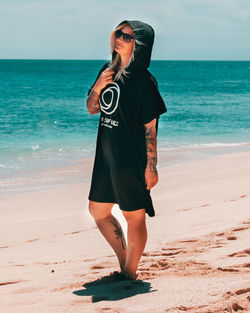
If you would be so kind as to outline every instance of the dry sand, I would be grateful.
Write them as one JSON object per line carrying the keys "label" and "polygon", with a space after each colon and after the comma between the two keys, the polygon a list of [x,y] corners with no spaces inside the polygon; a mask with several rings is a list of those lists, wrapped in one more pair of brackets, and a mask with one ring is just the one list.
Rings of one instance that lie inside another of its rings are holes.
{"label": "dry sand", "polygon": [[[213,313],[228,312],[250,312],[250,150],[210,156],[202,160],[192,160],[159,168],[159,182],[151,191],[157,216],[151,218],[147,216],[148,241],[138,269],[139,276],[137,281],[116,282],[111,284],[84,287],[85,283],[90,282],[119,269],[117,260],[113,251],[99,232],[88,211],[88,194],[93,158],[86,163],[77,165],[60,172],[47,173],[20,180],[5,181],[2,185],[2,192],[7,191],[6,186],[13,191],[23,186],[22,192],[5,193],[0,201],[0,257],[1,313],[16,313],[113,312],[168,312]],[[36,188],[38,183],[47,180],[50,175],[69,177],[70,184],[46,187],[46,182],[40,190]],[[125,227],[124,221],[117,205],[114,205],[114,213]],[[165,155],[159,154],[160,164],[166,164]]]}

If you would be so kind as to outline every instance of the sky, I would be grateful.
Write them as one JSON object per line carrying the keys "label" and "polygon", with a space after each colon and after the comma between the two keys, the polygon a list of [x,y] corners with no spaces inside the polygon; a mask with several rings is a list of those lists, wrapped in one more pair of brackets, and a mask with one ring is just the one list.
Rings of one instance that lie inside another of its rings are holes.
{"label": "sky", "polygon": [[139,20],[149,24],[155,29],[155,40],[151,59],[160,60],[250,60],[250,0],[142,0],[107,0],[35,0],[0,0],[0,59],[110,59],[110,33],[122,20]]}

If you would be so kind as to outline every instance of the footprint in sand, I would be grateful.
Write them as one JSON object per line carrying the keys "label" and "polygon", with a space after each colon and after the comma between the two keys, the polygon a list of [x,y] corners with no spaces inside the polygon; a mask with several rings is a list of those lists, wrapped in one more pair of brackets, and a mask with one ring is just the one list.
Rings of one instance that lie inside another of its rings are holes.
{"label": "footprint in sand", "polygon": [[93,270],[98,269],[102,269],[106,268],[106,266],[95,264],[97,265],[94,265],[90,268]]}
{"label": "footprint in sand", "polygon": [[246,288],[244,289],[240,289],[236,291],[235,290],[235,294],[240,295],[241,294],[250,292],[250,288]]}
{"label": "footprint in sand", "polygon": [[170,267],[169,262],[160,260],[156,262],[151,264],[149,267],[150,268],[156,268],[161,270],[165,270],[169,268]]}
{"label": "footprint in sand", "polygon": [[62,291],[66,289],[72,289],[82,287],[84,283],[84,281],[80,282],[78,282],[67,285],[52,289],[52,290],[49,291],[54,292]]}
{"label": "footprint in sand", "polygon": [[250,224],[250,221],[246,220],[247,221],[243,221],[242,224]]}
{"label": "footprint in sand", "polygon": [[147,271],[163,270],[167,270],[170,266],[169,262],[168,262],[164,260],[159,260],[157,261],[156,261],[148,265],[150,266],[146,267],[140,267],[140,271],[144,272]]}
{"label": "footprint in sand", "polygon": [[195,239],[191,240],[192,239],[188,240],[181,240],[178,242],[183,243],[195,242],[199,241]]}
{"label": "footprint in sand", "polygon": [[72,260],[65,260],[61,261],[49,262],[37,262],[33,264],[40,265],[51,265],[62,264],[72,262]]}
{"label": "footprint in sand", "polygon": [[244,198],[248,195],[243,195],[241,196],[240,197],[240,198]]}
{"label": "footprint in sand", "polygon": [[83,262],[90,262],[95,261],[94,257],[93,259],[89,258],[90,259],[84,259]]}
{"label": "footprint in sand", "polygon": [[[187,253],[183,250],[178,250],[180,251],[168,252],[164,252],[158,251],[150,253],[147,252],[143,253],[143,256],[153,256],[151,257],[160,256],[173,256],[180,253]],[[161,249],[164,250],[169,250],[167,249]]]}
{"label": "footprint in sand", "polygon": [[179,250],[179,248],[162,248],[162,250]]}
{"label": "footprint in sand", "polygon": [[22,282],[25,282],[21,280],[17,281],[12,281],[4,282],[0,282],[0,286],[11,285],[9,284],[14,284]]}
{"label": "footprint in sand", "polygon": [[[237,200],[245,198],[247,195],[245,194],[236,199],[230,199],[229,201],[237,201]],[[229,202],[227,201],[229,200],[225,200],[225,202]]]}
{"label": "footprint in sand", "polygon": [[231,268],[225,268],[217,267],[217,271],[218,270],[226,272],[239,272],[239,270]]}
{"label": "footprint in sand", "polygon": [[100,308],[99,312],[101,313],[105,312],[110,313],[118,312],[117,313],[122,311],[115,310],[115,312],[112,308],[106,307],[103,308]]}
{"label": "footprint in sand", "polygon": [[235,252],[233,253],[228,255],[228,256],[233,257],[245,257],[249,256],[250,252],[250,249],[246,249],[241,251]]}
{"label": "footprint in sand", "polygon": [[[197,307],[192,307],[182,306],[183,305],[175,307],[170,308],[165,311],[167,313],[167,312],[174,313],[179,312],[177,313],[181,312],[180,313],[183,311],[183,312],[191,310],[196,310],[197,313],[198,311],[198,309],[203,308],[208,306],[206,305],[201,305]],[[191,311],[194,312],[196,311]]]}
{"label": "footprint in sand", "polygon": [[228,241],[229,240],[235,240],[238,238],[233,234],[231,234],[226,237]]}
{"label": "footprint in sand", "polygon": [[164,252],[159,255],[163,256],[173,256],[180,253],[187,253],[185,251],[179,250],[181,251],[170,252],[166,253],[168,252]]}
{"label": "footprint in sand", "polygon": [[250,229],[247,227],[239,227],[232,229],[232,231],[240,231]]}
{"label": "footprint in sand", "polygon": [[[250,267],[250,263],[248,262],[249,263],[245,263],[237,264],[233,265],[233,269],[239,269],[237,270],[243,273],[244,272],[249,273],[249,270],[244,268],[248,268]],[[232,269],[232,267],[229,267],[229,269]]]}
{"label": "footprint in sand", "polygon": [[33,238],[35,239],[31,239],[26,241],[27,243],[30,242],[36,241],[40,239],[41,238]]}
{"label": "footprint in sand", "polygon": [[235,311],[242,310],[244,310],[244,308],[236,302],[235,301],[232,305],[232,309]]}
{"label": "footprint in sand", "polygon": [[226,233],[222,232],[219,232],[221,233],[217,233],[214,235],[218,236],[222,236]]}
{"label": "footprint in sand", "polygon": [[176,211],[178,212],[187,211],[192,209],[194,207],[188,207],[190,208],[186,208],[178,210]]}
{"label": "footprint in sand", "polygon": [[64,235],[66,235],[77,234],[86,230],[83,229],[81,230],[75,231],[67,233],[64,233]]}

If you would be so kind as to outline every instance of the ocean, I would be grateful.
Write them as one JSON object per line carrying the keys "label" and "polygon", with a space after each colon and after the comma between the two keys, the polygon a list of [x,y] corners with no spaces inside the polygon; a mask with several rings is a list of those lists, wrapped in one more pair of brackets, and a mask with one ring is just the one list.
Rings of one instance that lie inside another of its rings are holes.
{"label": "ocean", "polygon": [[[4,179],[24,176],[41,170],[67,166],[77,161],[94,156],[99,118],[99,114],[90,115],[86,106],[87,91],[94,81],[99,70],[106,60],[0,60],[0,178]],[[173,152],[185,149],[191,154],[196,149],[202,150],[216,147],[227,148],[238,146],[249,146],[250,140],[250,61],[160,61],[152,60],[149,70],[158,80],[159,89],[168,111],[160,117],[158,135],[158,150]]]}

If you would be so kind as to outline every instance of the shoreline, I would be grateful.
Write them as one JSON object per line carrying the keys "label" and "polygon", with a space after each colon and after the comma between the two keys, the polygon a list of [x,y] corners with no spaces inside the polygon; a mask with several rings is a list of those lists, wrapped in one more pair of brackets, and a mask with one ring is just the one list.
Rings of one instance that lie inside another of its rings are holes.
{"label": "shoreline", "polygon": [[[30,192],[38,190],[44,190],[48,188],[54,188],[62,186],[67,186],[73,183],[80,183],[85,182],[90,184],[91,175],[94,163],[94,156],[73,160],[66,166],[55,167],[43,169],[25,171],[22,175],[2,177],[0,184],[0,200],[25,192]],[[250,143],[243,143],[238,145],[203,147],[198,146],[198,147],[191,146],[172,149],[158,149],[158,161],[157,165],[158,171],[166,167],[170,167],[173,165],[203,159],[208,159],[217,155],[221,155],[233,153],[237,153],[241,151],[250,151]]]}

